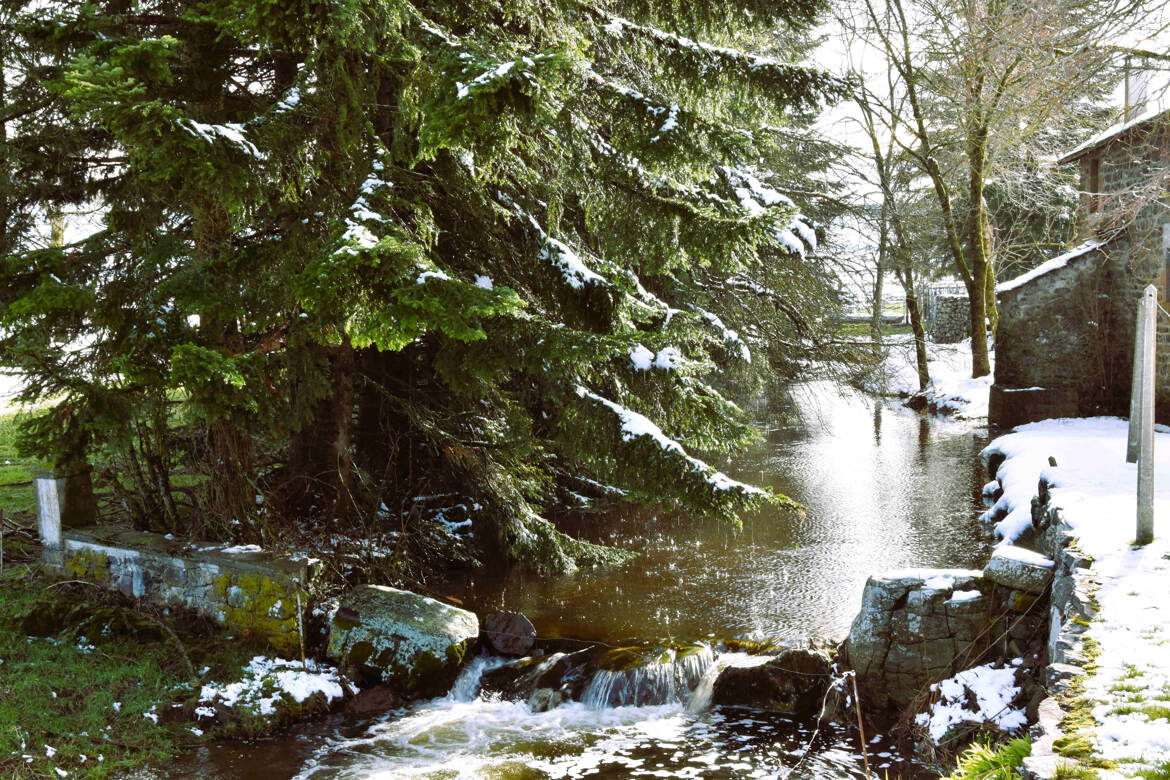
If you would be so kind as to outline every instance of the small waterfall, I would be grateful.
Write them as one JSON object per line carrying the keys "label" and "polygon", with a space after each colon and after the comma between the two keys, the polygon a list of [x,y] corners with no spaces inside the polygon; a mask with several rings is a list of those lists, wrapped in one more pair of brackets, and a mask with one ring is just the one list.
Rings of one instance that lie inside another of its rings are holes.
{"label": "small waterfall", "polygon": [[654,652],[655,657],[649,662],[618,670],[600,669],[593,675],[581,701],[592,710],[624,706],[645,706],[684,702],[716,660],[713,651],[707,646],[699,645],[680,654],[673,648]]}
{"label": "small waterfall", "polygon": [[446,698],[453,702],[470,702],[476,699],[484,673],[508,663],[509,659],[496,656],[481,656],[474,657],[461,671]]}
{"label": "small waterfall", "polygon": [[746,668],[763,665],[774,658],[770,655],[754,655],[738,652],[720,654],[714,663],[710,664],[693,690],[687,703],[687,711],[693,713],[701,712],[707,709],[711,703],[716,679],[723,670],[731,667]]}

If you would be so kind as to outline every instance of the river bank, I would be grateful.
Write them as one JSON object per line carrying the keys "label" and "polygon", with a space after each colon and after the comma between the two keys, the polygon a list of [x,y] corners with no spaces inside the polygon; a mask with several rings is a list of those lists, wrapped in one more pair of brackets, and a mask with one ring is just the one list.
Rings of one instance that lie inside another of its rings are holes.
{"label": "river bank", "polygon": [[[1082,559],[1076,592],[1068,598],[1079,603],[1080,617],[1054,614],[1053,640],[1058,646],[1051,676],[1056,695],[1033,730],[1035,749],[1027,764],[1032,777],[1170,778],[1170,606],[1165,595],[1170,591],[1170,535],[1165,524],[1170,515],[1170,464],[1164,459],[1155,465],[1155,540],[1148,545],[1136,546],[1136,465],[1125,462],[1127,422],[1112,417],[1069,420],[1050,420],[1023,426],[994,442],[987,455],[1005,458],[997,470],[1004,494],[988,514],[1005,540],[1033,532],[1033,498],[1037,498],[1046,521],[1061,526],[1072,540],[1070,549]],[[1170,447],[1170,430],[1158,426],[1155,448]],[[1047,502],[1038,499],[1037,483],[1043,484]]]}
{"label": "river bank", "polygon": [[[620,646],[631,639],[714,642],[710,636],[750,638],[844,635],[858,607],[865,579],[877,558],[896,566],[978,566],[986,554],[986,534],[977,521],[984,475],[975,455],[987,441],[969,425],[916,414],[898,405],[820,385],[802,389],[757,410],[766,423],[766,439],[743,460],[729,466],[737,478],[764,483],[805,503],[804,515],[745,517],[742,531],[670,517],[588,517],[587,524],[597,540],[641,551],[633,564],[565,577],[481,579],[452,595],[482,614],[503,606],[529,611],[542,636],[579,636]],[[745,710],[689,712],[688,702],[592,709],[577,703],[539,712],[522,703],[446,697],[420,702],[392,717],[361,720],[335,715],[259,744],[210,741],[212,730],[179,744],[197,747],[153,770],[151,776],[244,778],[262,768],[272,777],[293,777],[313,769],[317,777],[363,776],[362,772],[419,775],[441,770],[435,755],[419,747],[423,732],[442,740],[444,757],[488,772],[529,765],[538,755],[545,776],[559,777],[594,764],[606,776],[696,770],[747,777],[757,769],[784,777],[799,760],[803,777],[864,778],[861,747],[845,727],[828,727],[816,733],[784,716]],[[893,742],[879,738],[867,751],[874,769],[903,777],[933,777],[899,754]],[[236,659],[236,676],[249,659]]]}

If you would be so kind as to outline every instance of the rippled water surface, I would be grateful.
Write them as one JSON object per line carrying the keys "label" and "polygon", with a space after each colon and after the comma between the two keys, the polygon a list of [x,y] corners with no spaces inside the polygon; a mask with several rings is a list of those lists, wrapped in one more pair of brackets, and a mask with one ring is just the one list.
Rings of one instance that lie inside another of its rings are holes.
{"label": "rippled water surface", "polygon": [[461,595],[479,608],[503,607],[527,613],[542,634],[604,639],[717,637],[843,635],[856,612],[867,574],[887,568],[980,566],[986,553],[986,535],[975,519],[985,475],[976,454],[987,441],[985,433],[967,425],[918,414],[897,405],[819,383],[799,386],[790,394],[756,410],[767,433],[765,443],[726,469],[737,478],[789,495],[807,507],[803,515],[770,511],[744,519],[742,531],[671,517],[590,518],[575,527],[578,535],[639,551],[639,557],[622,568],[540,580],[515,575],[478,582]]}
{"label": "rippled water surface", "polygon": [[[579,521],[575,534],[640,551],[639,557],[625,566],[568,577],[537,579],[515,575],[484,578],[458,586],[454,593],[479,612],[503,607],[527,613],[543,637],[585,637],[615,644],[630,639],[779,638],[846,634],[868,573],[897,567],[980,567],[986,556],[986,537],[976,520],[984,476],[976,455],[987,439],[979,430],[817,383],[800,386],[755,410],[768,435],[758,448],[725,469],[743,481],[766,485],[804,504],[804,514],[766,512],[744,519],[742,531],[665,516],[595,517]],[[641,707],[591,708],[577,702],[535,713],[524,704],[476,697],[475,680],[485,660],[479,659],[450,697],[427,702],[371,725],[327,721],[281,741],[201,751],[170,776],[349,778],[567,778],[571,777],[864,778],[859,744],[839,731],[801,728],[779,715],[725,708],[695,710],[693,700]],[[934,776],[900,759],[879,739],[867,749],[875,769],[892,777]]]}

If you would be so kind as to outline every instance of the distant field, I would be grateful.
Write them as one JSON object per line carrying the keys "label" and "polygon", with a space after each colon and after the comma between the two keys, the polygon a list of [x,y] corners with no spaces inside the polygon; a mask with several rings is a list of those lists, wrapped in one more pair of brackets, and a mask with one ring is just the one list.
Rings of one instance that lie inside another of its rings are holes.
{"label": "distant field", "polygon": [[[848,321],[841,323],[839,330],[842,335],[864,337],[868,338],[870,333],[870,325],[869,321]],[[894,324],[884,323],[882,327],[882,332],[883,336],[910,334],[912,330],[910,325],[900,323]]]}

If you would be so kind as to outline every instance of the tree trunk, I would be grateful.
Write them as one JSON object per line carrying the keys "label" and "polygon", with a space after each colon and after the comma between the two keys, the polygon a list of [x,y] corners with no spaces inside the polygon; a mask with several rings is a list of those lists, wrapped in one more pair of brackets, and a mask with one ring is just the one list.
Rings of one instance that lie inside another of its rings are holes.
{"label": "tree trunk", "polygon": [[314,404],[311,418],[294,437],[290,448],[288,473],[282,498],[285,514],[307,512],[314,505],[321,514],[336,518],[347,514],[353,509],[353,452],[352,443],[356,364],[355,351],[347,342],[334,347],[313,346],[312,350],[320,370],[327,376],[331,392]]}
{"label": "tree trunk", "polygon": [[971,256],[969,265],[970,271],[969,279],[965,280],[969,295],[972,345],[972,377],[977,378],[988,375],[991,371],[987,337],[987,316],[988,282],[991,277],[986,229],[987,219],[984,192],[986,177],[988,128],[980,124],[973,132],[967,151],[969,179],[967,233],[968,245]]}
{"label": "tree trunk", "polygon": [[916,364],[919,386],[919,390],[925,390],[930,384],[925,332],[911,265],[907,256],[903,262],[895,266],[895,272],[904,290],[905,299],[914,338]]}
{"label": "tree trunk", "polygon": [[870,329],[873,353],[876,358],[880,357],[882,346],[883,280],[886,264],[885,260],[889,241],[888,212],[888,202],[883,198],[880,217],[880,232],[877,259],[873,289],[873,299]]}

